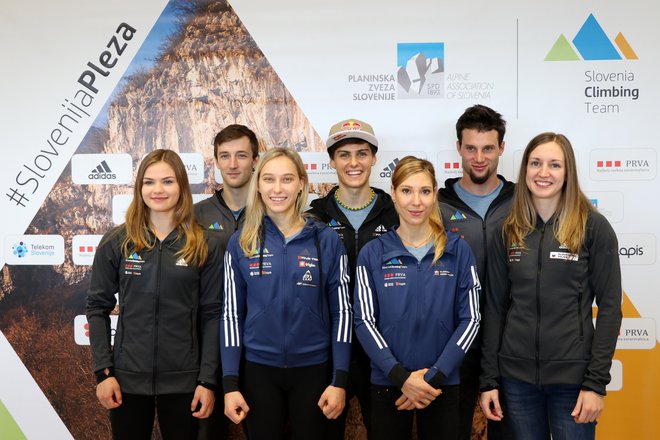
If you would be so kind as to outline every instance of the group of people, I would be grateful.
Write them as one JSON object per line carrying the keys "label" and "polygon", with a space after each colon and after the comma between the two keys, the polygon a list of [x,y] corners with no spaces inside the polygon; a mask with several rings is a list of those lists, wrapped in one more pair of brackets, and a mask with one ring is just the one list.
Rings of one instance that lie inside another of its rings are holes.
{"label": "group of people", "polygon": [[[300,156],[289,148],[271,148],[260,158],[257,136],[244,125],[228,125],[214,139],[214,156],[224,184],[213,196],[193,206],[185,168],[176,152],[154,149],[141,162],[125,224],[106,232],[95,255],[87,308],[98,400],[109,412],[114,439],[150,439],[156,413],[163,439],[226,439],[228,422],[243,423],[247,439],[343,439],[349,400],[356,395],[369,440],[410,439],[415,418],[419,439],[470,439],[474,409],[477,401],[488,420],[488,439],[594,439],[621,319],[621,282],[616,235],[606,219],[594,209],[579,187],[574,153],[566,136],[547,132],[534,137],[525,149],[517,185],[497,174],[498,161],[504,150],[505,122],[499,112],[476,104],[458,118],[456,148],[462,159],[463,176],[449,180],[439,189],[431,162],[407,155],[393,170],[390,194],[368,185],[379,143],[370,124],[352,118],[332,125],[326,144],[339,184],[308,207],[309,180]],[[119,318],[112,346],[109,315],[119,303]],[[599,307],[594,325],[592,304]]]}

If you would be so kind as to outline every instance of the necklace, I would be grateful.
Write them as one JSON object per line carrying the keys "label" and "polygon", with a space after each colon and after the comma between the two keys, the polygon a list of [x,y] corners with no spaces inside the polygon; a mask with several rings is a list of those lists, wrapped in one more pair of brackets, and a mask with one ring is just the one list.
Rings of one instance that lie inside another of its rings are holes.
{"label": "necklace", "polygon": [[375,192],[372,187],[371,189],[371,193],[370,197],[367,202],[363,205],[359,207],[350,207],[340,200],[339,195],[339,190],[335,191],[334,195],[337,202],[341,207],[350,211],[358,211],[362,210],[366,208],[372,203],[375,198]]}
{"label": "necklace", "polygon": [[418,248],[428,243],[432,235],[430,232],[429,235],[427,235],[425,239],[416,243],[410,241],[406,239],[400,234],[397,232],[403,244],[406,246],[414,248]]}

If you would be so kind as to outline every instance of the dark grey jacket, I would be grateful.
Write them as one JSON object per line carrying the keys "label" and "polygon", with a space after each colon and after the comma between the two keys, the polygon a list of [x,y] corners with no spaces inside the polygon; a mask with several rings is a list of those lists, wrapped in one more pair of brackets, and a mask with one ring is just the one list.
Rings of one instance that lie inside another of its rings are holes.
{"label": "dark grey jacket", "polygon": [[222,189],[215,192],[213,196],[199,202],[194,205],[195,215],[197,222],[205,229],[221,231],[225,238],[226,243],[230,236],[243,225],[245,217],[245,209],[243,209],[236,220],[231,210],[226,204],[222,196]]}
{"label": "dark grey jacket", "polygon": [[[606,386],[610,380],[610,369],[622,317],[621,308],[622,286],[616,233],[603,215],[593,211],[588,216],[585,242],[578,254],[571,254],[553,235],[554,216],[545,225],[539,217],[535,230],[525,238],[524,248],[516,245],[505,248],[502,239],[488,248],[488,272],[490,291],[485,299],[482,368],[480,383],[482,390],[499,387],[501,376],[535,384],[576,384],[604,395]],[[594,329],[592,310],[594,298],[598,307],[598,318]]]}
{"label": "dark grey jacket", "polygon": [[[186,262],[176,255],[183,246],[185,239],[177,239],[177,230],[173,231],[162,242],[157,240],[154,249],[131,253],[128,257],[122,255],[121,246],[126,233],[123,225],[106,233],[97,250],[92,269],[92,278],[87,301],[87,315],[93,359],[93,370],[97,371],[112,367],[123,392],[144,395],[183,393],[193,392],[198,382],[215,385],[219,376],[219,323],[223,274],[223,255],[225,250],[216,234],[205,233],[209,248],[207,260],[201,268]],[[110,344],[110,313],[116,305],[115,292],[119,293],[119,318],[113,348]]]}

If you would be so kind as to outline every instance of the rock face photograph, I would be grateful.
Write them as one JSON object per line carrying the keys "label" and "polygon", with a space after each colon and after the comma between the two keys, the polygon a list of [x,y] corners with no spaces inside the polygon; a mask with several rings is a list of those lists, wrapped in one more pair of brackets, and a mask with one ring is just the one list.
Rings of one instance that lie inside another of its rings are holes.
{"label": "rock face photograph", "polygon": [[[143,46],[159,47],[155,53],[138,55],[77,150],[77,154],[102,153],[127,153],[132,156],[134,173],[142,157],[153,149],[164,148],[183,153],[200,153],[204,158],[204,182],[192,186],[193,193],[211,193],[217,185],[213,177],[213,138],[218,131],[229,124],[238,123],[251,127],[258,135],[262,151],[276,146],[293,148],[298,151],[324,151],[324,144],[227,1],[190,1],[174,0],[169,2],[147,40],[159,39]],[[107,415],[96,399],[89,346],[76,344],[74,337],[74,318],[84,313],[91,266],[75,265],[68,251],[64,264],[57,266],[4,266],[0,291],[0,328],[76,440],[110,438],[110,428]],[[73,183],[69,164],[28,228],[25,234],[57,234],[64,237],[66,249],[70,249],[73,235],[101,235],[114,226],[112,204],[114,195],[132,195],[132,185],[77,185]],[[234,429],[233,438],[243,438],[240,429]]]}

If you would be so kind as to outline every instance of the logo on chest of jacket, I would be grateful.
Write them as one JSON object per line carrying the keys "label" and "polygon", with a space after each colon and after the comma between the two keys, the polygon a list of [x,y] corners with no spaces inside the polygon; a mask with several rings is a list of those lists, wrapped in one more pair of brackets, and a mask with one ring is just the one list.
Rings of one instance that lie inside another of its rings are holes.
{"label": "logo on chest of jacket", "polygon": [[380,224],[380,225],[376,227],[372,235],[372,237],[378,237],[387,232],[387,229],[384,225]]}
{"label": "logo on chest of jacket", "polygon": [[316,284],[313,276],[311,270],[306,270],[308,271],[305,271],[301,279],[301,280],[296,283],[297,286],[315,287],[318,287],[318,284]]}
{"label": "logo on chest of jacket", "polygon": [[511,262],[519,262],[521,259],[523,254],[526,249],[524,245],[522,245],[519,243],[514,243],[509,247],[508,252],[508,261]]}
{"label": "logo on chest of jacket", "polygon": [[341,230],[345,228],[340,222],[335,219],[331,219],[327,224],[328,226],[337,231],[337,230]]}
{"label": "logo on chest of jacket", "polygon": [[208,229],[211,230],[224,230],[224,227],[217,221],[210,225],[209,225]]}
{"label": "logo on chest of jacket", "polygon": [[463,213],[458,210],[453,214],[451,215],[450,220],[450,221],[454,222],[455,221],[463,221],[467,219],[467,216]]}
{"label": "logo on chest of jacket", "polygon": [[[259,258],[261,253],[261,249],[259,246],[252,255],[247,258],[252,259]],[[273,256],[273,254],[269,252],[269,250],[268,249],[264,247],[263,252],[263,258],[269,258]]]}
{"label": "logo on chest of jacket", "polygon": [[560,252],[552,251],[548,254],[550,259],[555,259],[569,261],[578,261],[579,257],[578,254],[572,254],[569,252]]}
{"label": "logo on chest of jacket", "polygon": [[404,265],[402,261],[398,258],[392,258],[384,263],[382,266],[383,271],[384,270],[401,269],[406,269],[408,265]]}
{"label": "logo on chest of jacket", "polygon": [[436,276],[447,276],[452,277],[455,275],[451,271],[443,269],[435,269],[433,275]]}
{"label": "logo on chest of jacket", "polygon": [[144,261],[137,252],[133,252],[124,262],[124,271],[125,275],[139,276],[142,272]]}
{"label": "logo on chest of jacket", "polygon": [[177,266],[187,267],[188,265],[184,258],[182,257],[177,260],[176,265]]}

